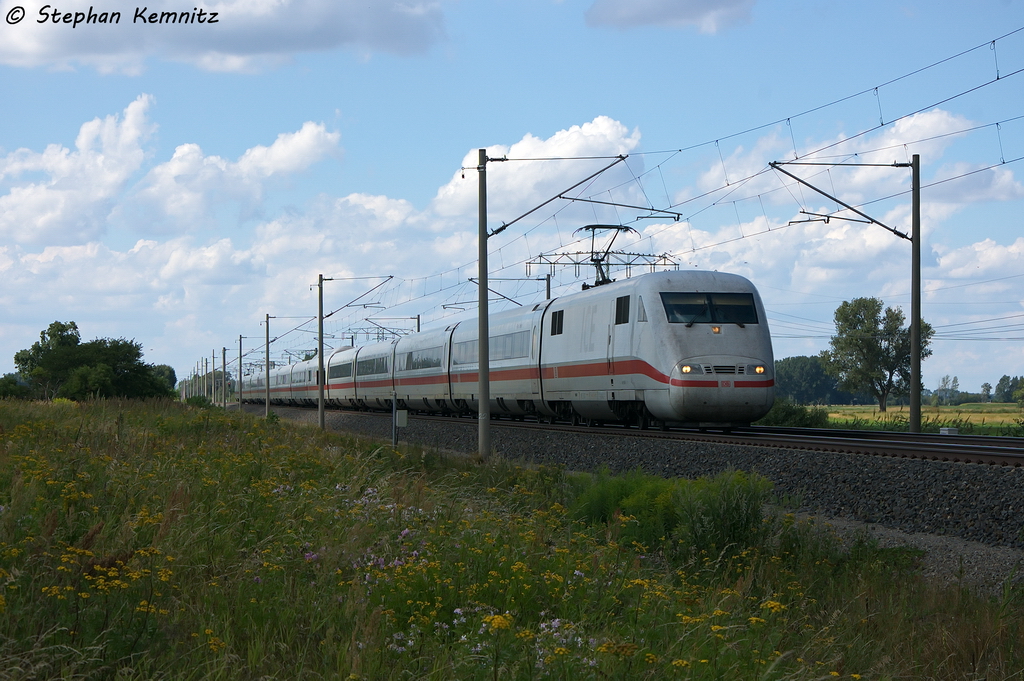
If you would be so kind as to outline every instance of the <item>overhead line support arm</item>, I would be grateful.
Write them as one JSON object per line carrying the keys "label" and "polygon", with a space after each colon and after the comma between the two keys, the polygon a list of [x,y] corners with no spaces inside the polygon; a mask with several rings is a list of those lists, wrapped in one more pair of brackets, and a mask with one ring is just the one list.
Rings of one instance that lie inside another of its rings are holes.
{"label": "overhead line support arm", "polygon": [[[835,197],[782,168],[780,162],[770,162],[770,166],[774,169],[788,176],[803,185],[826,197],[867,220],[871,224],[876,224],[905,240],[912,241],[912,238],[906,234],[884,224]],[[897,165],[895,164],[891,167],[907,167],[904,165]]]}
{"label": "overhead line support arm", "polygon": [[616,160],[598,171],[580,181],[563,191],[509,222],[504,224],[493,233],[496,234],[515,223],[550,203],[561,198],[564,198],[564,194],[594,178],[621,162],[625,161],[628,155],[620,155]]}

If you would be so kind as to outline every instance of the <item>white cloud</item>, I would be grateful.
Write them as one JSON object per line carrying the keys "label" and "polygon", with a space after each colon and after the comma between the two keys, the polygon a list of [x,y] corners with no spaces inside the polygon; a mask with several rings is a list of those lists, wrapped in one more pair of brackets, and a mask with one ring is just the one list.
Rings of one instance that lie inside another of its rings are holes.
{"label": "white cloud", "polygon": [[[124,110],[121,116],[112,115],[83,124],[76,139],[74,151],[58,145],[50,145],[41,153],[20,148],[0,160],[0,183],[11,185],[10,192],[0,198],[0,237],[11,242],[25,244],[80,242],[96,238],[104,232],[106,217],[131,176],[143,165],[144,153],[142,146],[154,129],[145,116],[153,99],[148,95],[141,95]],[[43,181],[19,181],[22,175],[45,175]]]}
{"label": "white cloud", "polygon": [[641,25],[696,26],[702,33],[713,34],[732,26],[749,22],[755,0],[632,0],[626,3],[619,0],[596,0],[586,13],[587,24],[598,26],[632,27]]}
{"label": "white cloud", "polygon": [[[544,140],[529,133],[511,146],[497,145],[487,148],[487,156],[491,159],[505,157],[518,160],[506,162],[489,162],[487,166],[488,206],[491,213],[506,213],[510,219],[544,201],[612,161],[615,156],[629,154],[640,145],[640,132],[636,129],[630,131],[625,125],[606,116],[598,116],[590,122],[560,130]],[[470,215],[477,205],[478,189],[477,170],[478,150],[466,154],[463,160],[464,172],[456,173],[450,181],[439,189],[431,206],[433,212],[441,216]],[[608,176],[629,176],[623,167]],[[594,160],[568,160],[568,158],[607,157]],[[522,161],[518,159],[566,159],[560,160]],[[641,160],[633,160],[634,165],[642,164]]]}
{"label": "white cloud", "polygon": [[942,166],[936,173],[937,178],[961,178],[954,182],[944,184],[928,190],[930,200],[944,203],[959,204],[977,203],[991,201],[1012,201],[1024,198],[1024,185],[1016,179],[1012,170],[1003,166],[989,169],[975,164],[959,162]]}
{"label": "white cloud", "polygon": [[[936,246],[939,253],[938,261],[941,269],[950,277],[975,279],[992,277],[1009,272],[1024,273],[1024,236],[1005,247],[988,238],[961,248],[951,249],[942,245]],[[1010,290],[1013,285],[1009,282],[996,282],[989,285],[989,290],[1000,291]]]}
{"label": "white cloud", "polygon": [[[157,210],[159,215],[171,220],[179,227],[202,224],[210,219],[211,205],[227,200],[240,201],[246,204],[258,202],[264,194],[264,182],[270,178],[300,172],[326,157],[338,153],[339,133],[327,131],[324,125],[307,122],[296,133],[281,133],[270,147],[258,145],[249,149],[235,162],[216,156],[205,156],[198,145],[189,143],[179,145],[170,160],[151,169],[137,188],[128,208],[131,214]],[[147,222],[151,228],[156,226],[155,222]]]}
{"label": "white cloud", "polygon": [[252,212],[261,203],[268,182],[305,170],[326,157],[339,154],[339,133],[328,131],[323,124],[307,122],[294,133],[281,133],[270,146],[257,145],[244,152],[236,161],[205,155],[197,144],[185,143],[176,148],[171,158],[150,168],[141,180],[135,181],[136,174],[145,169],[146,152],[143,146],[156,128],[146,116],[154,100],[148,95],[141,95],[118,116],[114,115],[82,124],[73,149],[51,144],[42,153],[21,148],[0,159],[0,188],[7,186],[7,192],[0,195],[0,237],[11,243],[27,245],[65,245],[86,243],[102,237],[111,227],[128,225],[132,231],[151,234],[207,228],[212,224],[214,208],[230,200],[241,204],[243,213]]}
{"label": "white cloud", "polygon": [[[6,26],[4,42],[0,43],[0,64],[27,67],[46,66],[65,69],[81,64],[106,72],[139,73],[150,56],[191,63],[203,69],[223,71],[248,71],[289,58],[293,53],[348,48],[367,53],[384,52],[404,55],[422,53],[445,37],[441,2],[421,2],[338,0],[223,0],[193,7],[160,0],[143,5],[106,8],[97,5],[91,0],[67,0],[56,5],[39,5],[28,8],[28,14],[17,26]],[[6,15],[18,3],[14,0],[0,1],[0,13]],[[113,13],[120,11],[120,20],[114,23]],[[213,12],[217,12],[216,22],[209,23]],[[154,12],[158,23],[150,23]],[[53,22],[55,8],[59,13]]]}

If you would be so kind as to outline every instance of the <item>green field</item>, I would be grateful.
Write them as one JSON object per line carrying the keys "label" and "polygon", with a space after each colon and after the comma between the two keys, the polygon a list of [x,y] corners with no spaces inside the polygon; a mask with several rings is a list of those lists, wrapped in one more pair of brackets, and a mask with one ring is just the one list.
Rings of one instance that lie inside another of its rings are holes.
{"label": "green field", "polygon": [[[939,427],[959,427],[964,433],[1024,436],[1024,412],[1018,403],[966,403],[953,406],[939,406],[921,405],[923,430],[937,432]],[[884,412],[879,411],[877,405],[832,405],[827,407],[830,421],[836,427],[889,427],[899,428],[909,420],[909,406],[891,406]]]}
{"label": "green field", "polygon": [[910,679],[1010,679],[1024,673],[1024,597],[1009,585],[999,597],[978,597],[961,588],[940,588],[920,578],[915,551],[881,548],[864,537],[845,549],[821,525],[772,510],[770,485],[761,478],[735,473],[701,481],[665,480],[642,475],[575,474],[499,461],[482,462],[322,433],[309,427],[165,402],[0,403],[0,679]]}

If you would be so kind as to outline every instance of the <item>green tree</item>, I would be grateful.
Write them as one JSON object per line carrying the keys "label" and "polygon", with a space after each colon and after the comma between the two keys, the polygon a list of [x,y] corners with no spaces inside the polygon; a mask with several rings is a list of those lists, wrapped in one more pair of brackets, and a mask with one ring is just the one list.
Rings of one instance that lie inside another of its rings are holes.
{"label": "green tree", "polygon": [[5,398],[25,398],[29,396],[30,390],[28,386],[22,382],[17,374],[9,373],[0,377],[0,399]]}
{"label": "green tree", "polygon": [[103,363],[99,363],[91,366],[80,366],[71,371],[67,381],[62,385],[58,392],[60,396],[75,399],[83,399],[93,396],[112,396],[116,394],[114,383],[114,373],[111,367]]}
{"label": "green tree", "polygon": [[156,365],[152,367],[154,374],[163,379],[167,384],[169,388],[173,389],[177,385],[176,371],[169,365],[162,364],[160,365]]}
{"label": "green tree", "polygon": [[1018,376],[1012,378],[1008,375],[1003,375],[998,381],[995,389],[993,401],[998,402],[1008,402],[1015,401],[1013,396],[1016,391],[1021,387],[1022,377]]}
{"label": "green tree", "polygon": [[[856,299],[842,303],[836,310],[834,316],[836,331],[830,341],[830,348],[820,354],[827,373],[837,379],[841,389],[851,392],[871,395],[878,403],[880,411],[885,411],[889,397],[908,395],[910,390],[910,361],[911,357],[910,330],[904,327],[905,318],[903,312],[897,308],[883,308],[883,301],[873,297]],[[921,359],[930,355],[929,342],[934,332],[930,325],[921,321]],[[913,386],[919,392],[922,386]]]}
{"label": "green tree", "polygon": [[153,366],[143,362],[141,344],[133,340],[119,339],[97,339],[82,344],[76,323],[53,322],[40,336],[40,340],[30,348],[16,353],[15,363],[23,377],[27,377],[38,395],[47,398],[59,396],[77,399],[92,397],[139,397],[172,396],[173,389]]}
{"label": "green tree", "polygon": [[63,322],[55,321],[40,333],[40,340],[32,345],[29,349],[18,351],[14,357],[15,365],[22,377],[30,381],[43,397],[53,397],[60,386],[66,379],[67,374],[75,367],[67,362],[73,360],[74,350],[80,343],[80,334],[75,321]]}
{"label": "green tree", "polygon": [[853,396],[840,390],[836,379],[826,373],[822,359],[818,356],[794,356],[775,361],[776,398],[785,399],[797,404],[847,404],[852,402]]}
{"label": "green tree", "polygon": [[993,388],[991,384],[986,382],[981,385],[981,391],[982,401],[987,402],[991,401]]}
{"label": "green tree", "polygon": [[949,375],[944,375],[941,380],[938,388],[933,395],[933,405],[937,406],[944,404],[949,404],[951,399],[951,380]]}

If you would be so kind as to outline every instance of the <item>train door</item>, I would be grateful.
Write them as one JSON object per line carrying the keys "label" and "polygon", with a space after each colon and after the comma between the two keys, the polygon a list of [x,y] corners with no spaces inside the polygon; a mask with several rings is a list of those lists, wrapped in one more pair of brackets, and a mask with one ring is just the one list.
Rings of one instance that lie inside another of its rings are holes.
{"label": "train door", "polygon": [[630,321],[630,295],[616,297],[614,304],[614,312],[608,334],[608,349],[607,358],[609,375],[613,376],[617,373],[629,373],[628,369],[620,367],[622,371],[616,371],[616,359],[617,355],[623,360],[632,353],[632,325]]}

